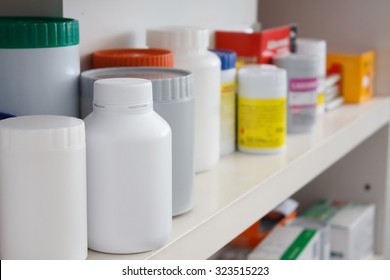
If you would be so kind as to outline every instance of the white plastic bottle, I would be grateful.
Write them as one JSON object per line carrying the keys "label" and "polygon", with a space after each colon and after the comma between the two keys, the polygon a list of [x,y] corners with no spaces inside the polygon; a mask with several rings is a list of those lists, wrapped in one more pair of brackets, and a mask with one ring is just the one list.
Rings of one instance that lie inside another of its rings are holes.
{"label": "white plastic bottle", "polygon": [[220,125],[220,152],[221,156],[227,155],[233,153],[236,148],[236,78],[236,53],[232,51],[215,49],[211,51],[218,55],[221,61],[221,82],[220,86],[221,90]]}
{"label": "white plastic bottle", "polygon": [[79,28],[77,20],[67,18],[55,17],[0,17],[0,112],[18,116],[25,115],[61,115],[79,117],[79,84],[80,66],[79,43]]}
{"label": "white plastic bottle", "polygon": [[285,56],[278,56],[274,58],[274,64],[286,70],[287,71],[288,87],[287,133],[304,133],[311,132],[314,127],[317,113],[318,71],[318,57],[313,55],[305,55],[292,54]]}
{"label": "white plastic bottle", "polygon": [[317,111],[317,115],[321,115],[321,114],[325,113],[325,90],[326,68],[326,54],[327,56],[326,47],[326,40],[303,38],[299,38],[296,40],[297,50],[297,54],[309,55],[313,55],[318,57],[317,69],[318,83]]}
{"label": "white plastic bottle", "polygon": [[238,73],[238,147],[240,151],[252,153],[267,154],[280,152],[285,150],[286,142],[287,120],[286,116],[287,106],[287,75],[285,70],[274,66],[250,65],[241,67]]}
{"label": "white plastic bottle", "polygon": [[73,259],[85,259],[87,255],[87,213],[86,158],[85,131],[83,121],[77,118],[61,116],[21,116],[0,121],[0,259],[46,260]]}
{"label": "white plastic bottle", "polygon": [[170,125],[172,133],[172,210],[174,216],[182,214],[193,208],[194,167],[194,102],[192,94],[192,82],[193,76],[189,71],[160,67],[114,67],[112,68],[103,68],[84,71],[81,75],[82,98],[84,101],[84,113],[92,111],[93,97],[93,90],[94,82],[100,79],[120,77],[134,77],[151,80],[153,89],[153,109]]}
{"label": "white plastic bottle", "polygon": [[85,119],[87,143],[88,229],[88,236],[89,248],[101,252],[122,254],[127,253],[134,253],[156,249],[164,244],[167,240],[171,231],[172,215],[172,167],[171,130],[169,126],[153,109],[152,84],[148,80],[132,78],[113,78],[96,81],[94,87],[94,103],[93,112]]}
{"label": "white plastic bottle", "polygon": [[209,42],[209,34],[208,30],[194,27],[169,27],[165,28],[157,29],[147,31],[147,45],[152,48],[160,48],[172,50],[174,57],[174,67],[188,70],[192,72],[194,76],[195,119],[195,172],[201,172],[209,170],[218,163],[220,155],[220,70],[221,64],[218,56],[208,50]]}

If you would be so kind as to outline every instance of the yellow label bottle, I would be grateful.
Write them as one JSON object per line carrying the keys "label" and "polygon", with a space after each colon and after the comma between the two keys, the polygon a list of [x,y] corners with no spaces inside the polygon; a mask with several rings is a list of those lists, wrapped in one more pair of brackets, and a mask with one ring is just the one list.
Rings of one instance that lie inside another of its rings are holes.
{"label": "yellow label bottle", "polygon": [[239,72],[238,109],[238,126],[237,130],[238,140],[238,147],[240,151],[255,153],[276,153],[284,150],[286,145],[287,117],[287,104],[286,100],[287,90],[287,84],[286,71],[277,67],[269,66],[252,65],[250,66],[241,68]]}
{"label": "yellow label bottle", "polygon": [[277,149],[285,146],[286,140],[286,97],[271,99],[257,99],[240,97],[238,102],[239,106],[238,112],[238,121],[239,125],[238,132],[239,145],[243,148],[252,149]]}
{"label": "yellow label bottle", "polygon": [[234,52],[225,50],[210,50],[213,52],[221,59],[221,91],[220,114],[220,155],[223,156],[233,153],[236,149],[236,133],[235,135],[236,127],[236,55]]}

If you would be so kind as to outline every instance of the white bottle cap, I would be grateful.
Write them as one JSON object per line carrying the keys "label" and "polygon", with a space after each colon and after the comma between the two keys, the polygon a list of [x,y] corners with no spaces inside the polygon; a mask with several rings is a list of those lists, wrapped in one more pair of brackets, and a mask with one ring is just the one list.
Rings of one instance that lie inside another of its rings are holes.
{"label": "white bottle cap", "polygon": [[98,107],[140,107],[149,105],[153,103],[152,89],[152,85],[151,81],[145,79],[133,78],[113,78],[109,79],[103,79],[97,80],[94,84],[94,105]]}
{"label": "white bottle cap", "polygon": [[69,150],[79,149],[85,147],[85,132],[84,123],[81,119],[64,116],[40,115],[36,115],[34,116],[23,116],[12,118],[10,118],[0,121],[0,150],[32,152],[37,151],[46,151]]}
{"label": "white bottle cap", "polygon": [[319,58],[318,69],[318,76],[324,78],[326,75],[326,41],[317,39],[300,38],[296,40],[297,48],[297,54],[310,55],[314,55],[318,57]]}
{"label": "white bottle cap", "polygon": [[239,91],[239,95],[250,98],[265,98],[263,99],[283,97],[287,95],[287,74],[285,70],[274,66],[252,65],[245,65],[239,70],[238,75]]}
{"label": "white bottle cap", "polygon": [[186,49],[207,49],[209,45],[209,33],[207,29],[200,28],[196,27],[166,27],[164,28],[147,30],[146,41],[148,47],[153,48],[163,48],[171,50]]}

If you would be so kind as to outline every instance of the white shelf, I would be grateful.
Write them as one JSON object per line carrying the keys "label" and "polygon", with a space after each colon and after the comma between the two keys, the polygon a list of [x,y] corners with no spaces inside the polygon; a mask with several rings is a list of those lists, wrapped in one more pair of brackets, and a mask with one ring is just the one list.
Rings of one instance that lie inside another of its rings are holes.
{"label": "white shelf", "polygon": [[196,175],[194,207],[192,211],[179,217],[174,218],[173,232],[169,241],[164,247],[154,251],[139,254],[125,255],[112,255],[89,251],[88,259],[206,259],[254,222],[265,214],[282,201],[290,196],[382,127],[390,122],[390,98],[376,98],[361,105],[346,105],[336,110],[318,118],[315,131],[309,134],[295,135],[289,135],[287,140],[288,148],[285,154],[263,156],[238,153],[222,158],[219,164],[211,171]]}

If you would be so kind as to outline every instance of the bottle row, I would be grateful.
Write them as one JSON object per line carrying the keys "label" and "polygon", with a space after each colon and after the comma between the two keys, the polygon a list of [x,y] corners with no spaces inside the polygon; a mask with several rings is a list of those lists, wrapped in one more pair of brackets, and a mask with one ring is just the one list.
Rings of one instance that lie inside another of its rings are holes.
{"label": "bottle row", "polygon": [[172,217],[183,214],[192,209],[192,196],[195,173],[207,171],[216,165],[220,157],[238,150],[245,152],[263,154],[281,152],[286,149],[286,133],[309,133],[314,127],[325,82],[325,42],[320,40],[298,40],[297,45],[301,53],[280,52],[273,54],[271,64],[242,64],[233,50],[209,50],[209,34],[207,29],[184,27],[161,28],[147,31],[147,44],[151,49],[127,49],[103,50],[93,53],[93,69],[80,73],[78,22],[70,18],[0,17],[0,75],[0,114],[5,120],[0,121],[0,202],[4,207],[1,214],[0,255],[2,259],[70,258],[75,259],[85,258],[87,248],[108,253],[134,253],[155,249],[164,245],[170,236]]}

